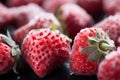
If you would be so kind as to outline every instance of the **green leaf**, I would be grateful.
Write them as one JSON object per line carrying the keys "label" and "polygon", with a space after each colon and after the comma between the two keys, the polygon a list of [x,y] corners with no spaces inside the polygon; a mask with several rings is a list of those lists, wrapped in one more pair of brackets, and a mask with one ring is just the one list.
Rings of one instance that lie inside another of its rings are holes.
{"label": "green leaf", "polygon": [[92,61],[97,59],[100,55],[101,54],[97,51],[95,51],[95,52],[90,54],[88,58],[88,61]]}
{"label": "green leaf", "polygon": [[57,29],[57,25],[54,23],[52,23],[51,31],[52,30],[56,30]]}
{"label": "green leaf", "polygon": [[93,45],[94,45],[98,42],[97,41],[95,38],[91,37],[88,38],[90,44]]}
{"label": "green leaf", "polygon": [[83,49],[82,49],[81,53],[84,54],[89,54],[95,51],[96,50],[95,46],[89,46],[87,47]]}
{"label": "green leaf", "polygon": [[7,30],[7,35],[9,39],[13,40],[10,34],[9,30]]}
{"label": "green leaf", "polygon": [[100,63],[105,57],[105,55],[101,55],[98,60],[98,64],[100,64]]}
{"label": "green leaf", "polygon": [[11,50],[12,56],[16,56],[18,53],[16,49],[17,48],[12,48],[12,52]]}
{"label": "green leaf", "polygon": [[15,43],[10,39],[6,37],[2,36],[1,35],[1,39],[10,46],[13,47],[11,46],[15,46]]}
{"label": "green leaf", "polygon": [[100,39],[102,38],[100,33],[99,32],[98,30],[96,33],[97,38]]}
{"label": "green leaf", "polygon": [[12,56],[20,55],[21,52],[20,51],[19,47],[12,47],[12,52],[11,50]]}
{"label": "green leaf", "polygon": [[104,38],[107,39],[109,38],[109,31],[106,31],[105,36]]}

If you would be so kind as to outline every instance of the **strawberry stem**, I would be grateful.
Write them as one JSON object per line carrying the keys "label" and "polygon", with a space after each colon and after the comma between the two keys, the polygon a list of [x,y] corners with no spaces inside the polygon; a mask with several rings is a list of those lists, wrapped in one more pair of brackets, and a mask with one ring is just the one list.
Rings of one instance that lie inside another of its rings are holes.
{"label": "strawberry stem", "polygon": [[109,54],[114,48],[115,47],[114,44],[113,40],[110,39],[108,35],[102,36],[97,30],[96,36],[94,37],[88,37],[88,39],[90,46],[88,46],[81,51],[82,54],[90,54],[88,58],[88,61],[91,61],[97,59],[101,59],[97,61],[102,61],[102,59],[103,59],[105,55]]}

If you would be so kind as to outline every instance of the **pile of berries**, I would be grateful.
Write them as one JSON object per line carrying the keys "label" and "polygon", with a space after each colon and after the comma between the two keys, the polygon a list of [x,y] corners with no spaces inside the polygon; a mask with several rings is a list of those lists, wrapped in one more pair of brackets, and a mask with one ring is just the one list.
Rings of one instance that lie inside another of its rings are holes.
{"label": "pile of berries", "polygon": [[[58,69],[66,62],[68,62],[70,71],[71,71],[76,75],[97,75],[98,80],[120,80],[120,46],[120,7],[120,0],[7,0],[3,2],[5,3],[0,2],[0,75],[6,74],[12,69],[16,74],[20,72],[16,70],[18,66],[21,66],[21,60],[21,56],[28,63],[30,67],[38,77],[42,78],[48,76],[53,70]],[[15,30],[9,31],[11,28]],[[8,32],[6,35],[4,31]]]}

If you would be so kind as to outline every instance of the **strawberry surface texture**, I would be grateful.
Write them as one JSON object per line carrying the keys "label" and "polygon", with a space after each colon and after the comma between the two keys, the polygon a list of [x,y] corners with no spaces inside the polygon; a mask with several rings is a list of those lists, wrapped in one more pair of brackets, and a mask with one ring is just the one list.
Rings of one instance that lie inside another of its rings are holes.
{"label": "strawberry surface texture", "polygon": [[70,50],[70,39],[62,34],[59,33],[59,31],[50,31],[50,29],[37,29],[39,30],[34,30],[30,31],[26,37],[25,37],[23,42],[22,45],[22,49],[24,57],[34,71],[39,77],[44,77],[49,73],[56,68],[61,66],[61,64],[62,64],[69,58]]}

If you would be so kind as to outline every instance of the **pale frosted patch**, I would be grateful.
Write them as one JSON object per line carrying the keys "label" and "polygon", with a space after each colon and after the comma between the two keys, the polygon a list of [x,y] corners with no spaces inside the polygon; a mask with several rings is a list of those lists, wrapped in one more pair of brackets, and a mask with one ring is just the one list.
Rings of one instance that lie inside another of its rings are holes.
{"label": "pale frosted patch", "polygon": [[118,43],[120,43],[120,37],[118,37]]}
{"label": "pale frosted patch", "polygon": [[106,56],[105,55],[105,59],[110,59],[117,55],[117,52],[115,51],[113,51],[110,53]]}

